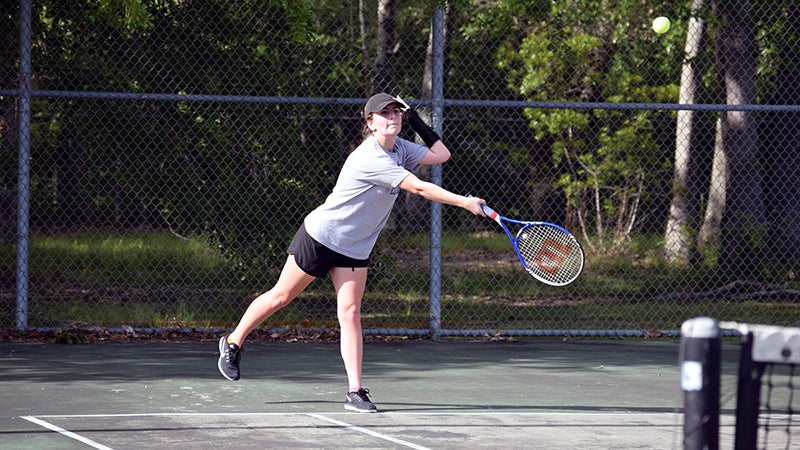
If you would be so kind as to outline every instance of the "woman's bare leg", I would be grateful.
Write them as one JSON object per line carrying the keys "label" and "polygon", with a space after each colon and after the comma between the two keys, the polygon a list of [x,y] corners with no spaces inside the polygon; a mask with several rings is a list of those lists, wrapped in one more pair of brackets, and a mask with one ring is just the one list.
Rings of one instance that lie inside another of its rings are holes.
{"label": "woman's bare leg", "polygon": [[337,293],[337,314],[340,326],[340,349],[346,372],[350,389],[362,387],[362,376],[363,342],[360,311],[367,278],[367,268],[333,268],[330,273]]}
{"label": "woman's bare leg", "polygon": [[285,306],[301,293],[315,278],[305,272],[297,266],[293,255],[289,255],[279,278],[273,288],[254,299],[245,312],[236,328],[228,335],[228,341],[241,347],[248,334],[279,309]]}

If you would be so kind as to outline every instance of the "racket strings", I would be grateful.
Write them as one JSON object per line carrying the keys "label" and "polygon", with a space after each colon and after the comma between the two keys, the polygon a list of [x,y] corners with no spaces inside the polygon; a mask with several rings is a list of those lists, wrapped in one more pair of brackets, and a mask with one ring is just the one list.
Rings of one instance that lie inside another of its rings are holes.
{"label": "racket strings", "polygon": [[535,276],[556,284],[566,284],[572,281],[579,275],[583,268],[583,253],[578,243],[572,236],[565,233],[557,228],[548,226],[531,225],[520,230],[517,236],[517,246],[528,271]]}

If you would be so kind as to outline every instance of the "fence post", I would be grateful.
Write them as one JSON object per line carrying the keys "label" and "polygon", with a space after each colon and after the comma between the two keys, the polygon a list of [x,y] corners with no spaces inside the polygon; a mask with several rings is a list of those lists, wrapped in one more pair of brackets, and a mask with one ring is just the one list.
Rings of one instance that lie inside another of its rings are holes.
{"label": "fence post", "polygon": [[16,329],[25,330],[28,326],[28,293],[29,227],[30,149],[31,80],[31,61],[32,11],[31,0],[20,0],[20,48],[18,119],[18,171],[17,210],[16,295]]}
{"label": "fence post", "polygon": [[721,333],[718,323],[711,318],[701,317],[685,321],[681,328],[681,387],[684,392],[684,449],[689,450],[702,449],[715,450],[719,448],[720,379],[721,367]]}
{"label": "fence post", "polygon": [[[439,338],[441,327],[441,281],[442,259],[441,255],[442,249],[442,219],[441,204],[433,201],[431,205],[430,258],[430,320],[429,324],[433,340]],[[432,119],[434,130],[442,136],[443,88],[443,65],[444,51],[443,47],[444,17],[442,6],[438,6],[434,9],[432,21],[432,89],[433,113]],[[431,181],[435,184],[442,186],[442,168],[440,164],[432,166],[431,175]]]}

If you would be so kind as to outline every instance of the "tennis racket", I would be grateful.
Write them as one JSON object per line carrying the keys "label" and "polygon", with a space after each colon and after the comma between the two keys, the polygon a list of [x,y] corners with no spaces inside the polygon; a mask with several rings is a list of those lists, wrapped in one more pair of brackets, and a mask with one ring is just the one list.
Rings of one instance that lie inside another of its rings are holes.
{"label": "tennis racket", "polygon": [[[526,221],[515,220],[502,216],[486,205],[481,206],[486,216],[498,223],[508,236],[522,265],[531,276],[544,283],[553,286],[564,286],[574,281],[580,274],[584,267],[585,257],[581,245],[571,233],[562,227],[548,222]],[[506,224],[513,224],[522,226],[514,236],[511,232]]]}

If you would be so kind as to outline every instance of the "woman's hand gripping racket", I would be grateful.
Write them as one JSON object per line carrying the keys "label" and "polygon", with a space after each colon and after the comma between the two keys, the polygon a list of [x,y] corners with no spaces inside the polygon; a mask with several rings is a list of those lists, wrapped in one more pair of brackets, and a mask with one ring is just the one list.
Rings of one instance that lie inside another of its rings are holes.
{"label": "woman's hand gripping racket", "polygon": [[[512,243],[520,261],[529,274],[541,282],[554,286],[564,286],[574,281],[580,274],[584,267],[585,256],[581,246],[575,237],[567,230],[557,225],[545,222],[521,221],[503,217],[486,205],[482,205],[483,212],[502,227]],[[507,223],[522,225],[515,237],[509,229]]]}

